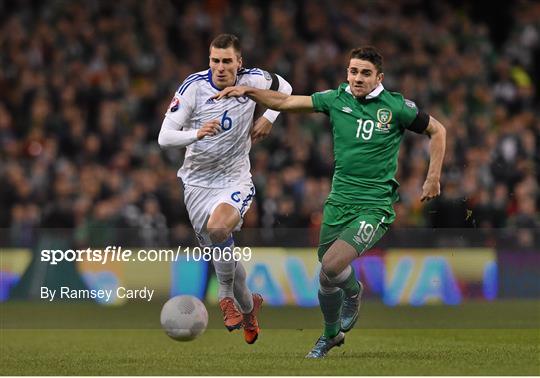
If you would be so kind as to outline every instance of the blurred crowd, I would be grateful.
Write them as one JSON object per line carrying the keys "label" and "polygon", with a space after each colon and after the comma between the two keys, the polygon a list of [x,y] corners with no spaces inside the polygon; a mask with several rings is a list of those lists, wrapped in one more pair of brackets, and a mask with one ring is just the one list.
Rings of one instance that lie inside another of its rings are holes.
{"label": "blurred crowd", "polygon": [[[0,227],[28,241],[37,227],[74,227],[82,243],[94,229],[137,228],[148,243],[184,240],[192,235],[176,172],[182,162],[183,150],[162,152],[156,142],[164,113],[177,87],[185,77],[208,66],[208,44],[217,33],[236,33],[242,41],[244,65],[279,73],[292,84],[294,93],[303,94],[333,88],[345,80],[349,49],[364,44],[375,45],[384,55],[385,88],[402,93],[446,125],[448,140],[442,180],[442,197],[426,205],[419,201],[428,163],[429,138],[408,132],[401,148],[397,178],[401,185],[395,228],[423,227],[540,228],[538,171],[540,134],[540,3],[532,1],[509,2],[504,34],[462,2],[383,1],[236,1],[98,0],[93,1],[1,2],[0,11]],[[285,114],[276,121],[270,137],[252,148],[252,174],[257,190],[256,199],[246,217],[243,227],[319,229],[323,204],[330,189],[333,166],[332,140],[326,115]],[[534,237],[524,236],[524,244],[535,243]],[[487,16],[498,9],[485,9]]]}

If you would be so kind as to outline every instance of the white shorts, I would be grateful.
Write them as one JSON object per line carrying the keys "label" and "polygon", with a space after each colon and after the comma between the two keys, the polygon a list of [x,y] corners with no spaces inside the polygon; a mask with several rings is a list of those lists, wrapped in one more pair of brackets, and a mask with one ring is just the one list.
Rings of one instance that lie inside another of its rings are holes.
{"label": "white shorts", "polygon": [[195,231],[200,244],[203,247],[213,245],[206,229],[207,222],[210,216],[217,206],[223,203],[227,203],[237,209],[240,216],[240,220],[233,231],[239,231],[243,222],[243,217],[251,205],[255,192],[255,188],[251,180],[237,184],[231,187],[214,189],[187,185],[184,186],[184,199],[191,223]]}

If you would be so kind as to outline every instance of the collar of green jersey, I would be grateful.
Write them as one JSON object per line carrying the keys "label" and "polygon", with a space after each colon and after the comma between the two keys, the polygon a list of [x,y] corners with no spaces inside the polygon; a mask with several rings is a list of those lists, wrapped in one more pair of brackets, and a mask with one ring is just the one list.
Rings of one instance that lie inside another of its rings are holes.
{"label": "collar of green jersey", "polygon": [[[381,82],[380,84],[363,99],[368,100],[378,97],[380,93],[384,90],[384,87]],[[352,95],[352,93],[348,84],[345,89],[346,92]]]}

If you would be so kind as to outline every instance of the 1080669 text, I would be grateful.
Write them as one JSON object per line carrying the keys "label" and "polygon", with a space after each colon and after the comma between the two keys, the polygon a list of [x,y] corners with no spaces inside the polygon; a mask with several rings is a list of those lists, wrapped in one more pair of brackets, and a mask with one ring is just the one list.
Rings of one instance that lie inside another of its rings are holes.
{"label": "1080669 text", "polygon": [[207,262],[212,260],[223,261],[250,261],[252,256],[252,252],[250,247],[226,247],[222,248],[218,247],[185,247],[184,251],[187,261],[203,261]]}

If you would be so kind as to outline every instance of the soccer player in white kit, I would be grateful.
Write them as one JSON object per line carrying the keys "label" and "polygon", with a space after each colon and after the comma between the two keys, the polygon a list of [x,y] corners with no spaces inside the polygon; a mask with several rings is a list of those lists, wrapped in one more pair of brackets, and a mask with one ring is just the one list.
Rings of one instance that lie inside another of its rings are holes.
{"label": "soccer player in white kit", "polygon": [[[256,68],[252,69],[242,68],[241,48],[237,36],[222,33],[210,43],[209,69],[189,75],[177,90],[167,111],[159,134],[158,143],[162,148],[187,147],[183,165],[178,172],[184,186],[184,198],[191,222],[201,246],[232,250],[234,246],[232,232],[240,229],[243,217],[251,204],[255,191],[250,172],[249,152],[251,147],[251,139],[256,140],[267,136],[279,112],[268,110],[253,124],[253,120],[256,103],[247,98],[233,98],[217,101],[211,98],[221,90],[231,85],[246,85],[264,89],[273,89],[288,94],[292,92],[291,86],[281,77]],[[226,254],[217,253],[213,261],[219,284],[219,298],[226,328],[230,331],[244,327],[244,338],[249,345],[255,342],[260,332],[256,316],[263,300],[259,294],[252,294],[246,284],[246,273],[241,261],[235,261]]]}

